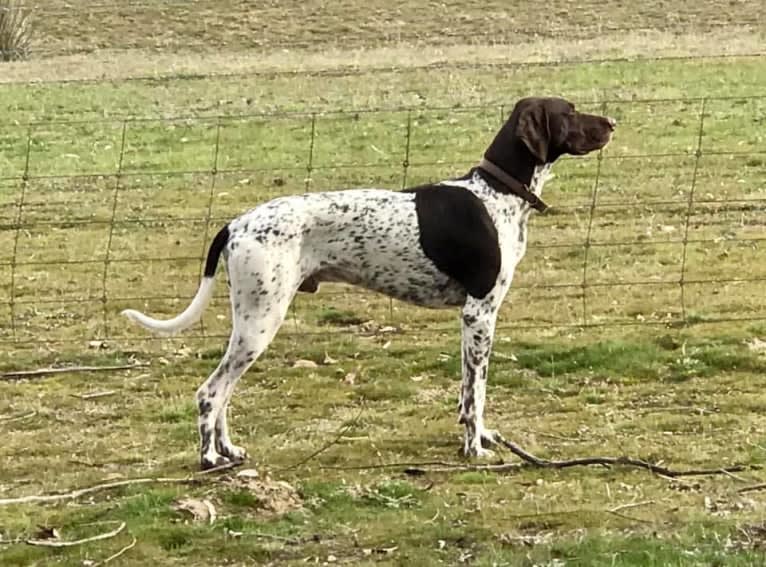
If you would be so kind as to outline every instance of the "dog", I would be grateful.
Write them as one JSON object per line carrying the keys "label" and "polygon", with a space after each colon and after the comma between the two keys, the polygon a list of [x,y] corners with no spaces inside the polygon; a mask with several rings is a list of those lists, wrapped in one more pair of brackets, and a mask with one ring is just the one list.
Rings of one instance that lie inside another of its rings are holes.
{"label": "dog", "polygon": [[462,307],[462,381],[459,399],[459,423],[464,426],[463,454],[470,457],[488,457],[497,432],[485,428],[483,418],[489,361],[498,311],[509,289],[516,266],[525,254],[530,213],[547,209],[540,195],[553,163],[564,154],[583,155],[603,148],[610,140],[616,124],[613,118],[579,112],[565,98],[521,98],[484,154],[483,159],[463,177],[402,190],[354,189],[275,198],[243,214],[222,228],[212,240],[199,289],[188,307],[174,319],[157,320],[131,309],[122,314],[155,333],[174,334],[197,322],[212,296],[217,265],[222,254],[229,277],[233,327],[227,349],[218,366],[196,392],[201,468],[206,469],[246,459],[246,450],[231,443],[227,423],[227,408],[237,381],[272,342],[297,291],[316,293],[321,282],[342,282],[372,290],[420,306],[432,308]]}

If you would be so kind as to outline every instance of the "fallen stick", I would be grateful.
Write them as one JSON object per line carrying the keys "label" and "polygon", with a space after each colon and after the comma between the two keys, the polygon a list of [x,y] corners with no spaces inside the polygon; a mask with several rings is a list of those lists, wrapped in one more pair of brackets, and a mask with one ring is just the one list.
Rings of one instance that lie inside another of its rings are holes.
{"label": "fallen stick", "polygon": [[[523,463],[479,464],[441,463],[414,463],[406,467],[403,472],[410,475],[421,475],[431,472],[476,471],[505,472],[519,470],[526,466],[532,466],[540,468],[561,469],[579,466],[627,466],[646,470],[662,477],[673,479],[686,476],[702,476],[725,475],[732,477],[732,473],[750,470],[759,470],[763,467],[756,465],[739,465],[710,469],[700,469],[674,470],[661,465],[638,459],[625,456],[611,457],[588,457],[565,460],[552,460],[542,459],[526,451],[515,443],[507,440],[500,434],[496,432],[493,438],[494,443],[503,446],[522,459]],[[750,487],[750,491],[766,488],[766,483]],[[379,465],[354,468],[385,468]]]}
{"label": "fallen stick", "polygon": [[111,371],[126,370],[140,368],[148,366],[148,363],[134,363],[136,364],[124,365],[102,366],[76,366],[52,368],[44,368],[33,370],[13,371],[0,374],[0,379],[9,380],[38,377],[47,375],[77,372],[90,372]]}
{"label": "fallen stick", "polygon": [[730,473],[756,469],[761,467],[754,466],[738,465],[724,468],[708,469],[675,470],[646,461],[625,456],[613,457],[589,457],[566,460],[551,460],[541,459],[529,453],[516,444],[507,440],[497,432],[494,440],[528,463],[538,467],[560,469],[578,466],[591,466],[595,465],[606,466],[620,465],[644,469],[657,474],[672,478],[687,476],[729,475]]}
{"label": "fallen stick", "polygon": [[722,470],[722,473],[728,476],[737,481],[746,483],[749,482],[749,481],[739,476],[738,476],[727,470]]}
{"label": "fallen stick", "polygon": [[626,509],[630,509],[647,505],[653,504],[656,502],[653,500],[644,501],[624,504],[616,506],[607,510],[611,513],[616,513]]}
{"label": "fallen stick", "polygon": [[84,394],[72,394],[72,398],[73,397],[83,400],[90,400],[110,396],[115,394],[117,392],[114,390],[107,390],[105,391],[101,391]]}
{"label": "fallen stick", "polygon": [[65,493],[46,495],[32,495],[21,497],[0,499],[0,506],[16,504],[55,502],[65,500],[73,500],[85,495],[105,490],[133,485],[149,484],[186,483],[190,483],[196,481],[195,477],[172,478],[163,478],[143,478],[131,479],[100,484],[75,490]]}
{"label": "fallen stick", "polygon": [[[457,469],[466,465],[460,463],[456,463],[445,461],[421,461],[417,462],[397,462],[368,465],[322,465],[318,467],[321,470],[338,470],[342,471],[365,470],[388,469],[395,469],[404,467],[406,472],[411,470],[418,471],[417,467],[440,467],[447,468],[451,467]],[[489,467],[498,465],[475,465],[478,467]],[[418,474],[416,471],[411,474]]]}
{"label": "fallen stick", "polygon": [[25,414],[16,416],[0,416],[0,423],[9,423],[26,419],[33,417],[37,415],[37,411],[33,410]]}
{"label": "fallen stick", "polygon": [[102,562],[96,563],[94,567],[97,567],[101,565],[104,565],[119,557],[128,551],[136,545],[137,539],[133,536],[132,542],[114,554],[106,558]]}
{"label": "fallen stick", "polygon": [[117,528],[111,531],[86,538],[70,541],[46,540],[36,540],[30,539],[26,540],[27,544],[35,546],[53,547],[57,548],[77,546],[86,543],[107,539],[118,535],[126,526],[125,522],[122,522]]}
{"label": "fallen stick", "polygon": [[568,442],[582,442],[584,438],[578,437],[567,437],[535,430],[529,429],[524,430],[525,431],[532,434],[553,439]]}
{"label": "fallen stick", "polygon": [[198,472],[185,477],[153,477],[129,479],[98,484],[64,493],[45,495],[32,495],[21,497],[0,499],[0,506],[17,504],[57,502],[64,500],[72,500],[90,494],[106,490],[127,486],[147,484],[192,484],[200,481],[200,477],[239,466],[242,463],[230,463],[204,471]]}
{"label": "fallen stick", "polygon": [[737,492],[740,493],[744,493],[766,489],[766,483],[760,483],[752,485],[743,487],[738,489]]}
{"label": "fallen stick", "polygon": [[331,440],[304,458],[288,466],[275,469],[275,472],[286,472],[297,468],[308,462],[338,443],[347,431],[357,424],[359,419],[366,408],[362,406],[354,419],[340,428],[336,436]]}
{"label": "fallen stick", "polygon": [[228,463],[216,466],[209,469],[199,471],[190,476],[193,478],[200,477],[236,468],[243,465],[245,461],[233,461]]}

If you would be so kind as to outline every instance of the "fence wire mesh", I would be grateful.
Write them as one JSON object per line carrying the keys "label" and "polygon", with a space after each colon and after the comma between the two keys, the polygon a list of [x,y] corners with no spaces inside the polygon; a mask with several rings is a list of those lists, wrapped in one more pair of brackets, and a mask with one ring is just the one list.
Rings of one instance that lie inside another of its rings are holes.
{"label": "fence wire mesh", "polygon": [[[303,192],[370,186],[396,189],[464,173],[482,152],[510,108],[508,104],[454,108],[408,108],[194,117],[47,121],[5,125],[0,178],[0,343],[20,345],[29,341],[140,340],[146,337],[120,318],[119,311],[129,306],[167,317],[181,310],[194,294],[211,235],[234,216],[273,197]],[[579,107],[616,116],[619,126],[612,144],[595,156],[564,159],[553,169],[557,177],[546,186],[546,200],[555,205],[552,213],[533,219],[527,256],[519,268],[498,329],[520,329],[646,325],[685,325],[696,322],[766,321],[766,266],[760,249],[766,237],[766,156],[757,125],[766,122],[766,96],[582,102]],[[292,332],[303,335],[328,334],[327,322],[340,315],[351,319],[362,332],[378,324],[440,331],[455,326],[455,313],[420,309],[353,288],[331,285],[316,295],[299,295],[294,304]],[[190,338],[226,336],[229,328],[226,288],[221,284],[214,303]]]}

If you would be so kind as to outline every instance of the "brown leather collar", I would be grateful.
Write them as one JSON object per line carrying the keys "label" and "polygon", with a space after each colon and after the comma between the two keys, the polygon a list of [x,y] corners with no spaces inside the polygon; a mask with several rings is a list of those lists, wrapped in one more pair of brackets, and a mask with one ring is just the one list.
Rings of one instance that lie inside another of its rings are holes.
{"label": "brown leather collar", "polygon": [[519,197],[530,204],[536,210],[540,212],[544,212],[548,209],[548,205],[537,195],[529,190],[528,186],[522,183],[493,163],[483,157],[478,166],[479,169],[483,170],[505,186],[509,192]]}

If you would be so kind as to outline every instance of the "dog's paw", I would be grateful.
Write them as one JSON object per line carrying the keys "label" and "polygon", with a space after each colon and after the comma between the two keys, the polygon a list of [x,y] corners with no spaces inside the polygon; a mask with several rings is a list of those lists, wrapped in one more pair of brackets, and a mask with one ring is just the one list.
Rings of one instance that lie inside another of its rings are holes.
{"label": "dog's paw", "polygon": [[228,458],[222,455],[209,455],[201,458],[200,467],[203,471],[226,465],[231,462]]}
{"label": "dog's paw", "polygon": [[227,445],[229,446],[219,448],[219,453],[233,462],[244,462],[248,456],[247,452],[245,448],[234,445]]}
{"label": "dog's paw", "polygon": [[490,429],[485,429],[481,432],[480,437],[482,446],[485,448],[497,445],[502,437],[498,431]]}
{"label": "dog's paw", "polygon": [[484,460],[491,460],[495,458],[495,452],[489,449],[480,446],[478,447],[464,448],[463,454],[466,458]]}

